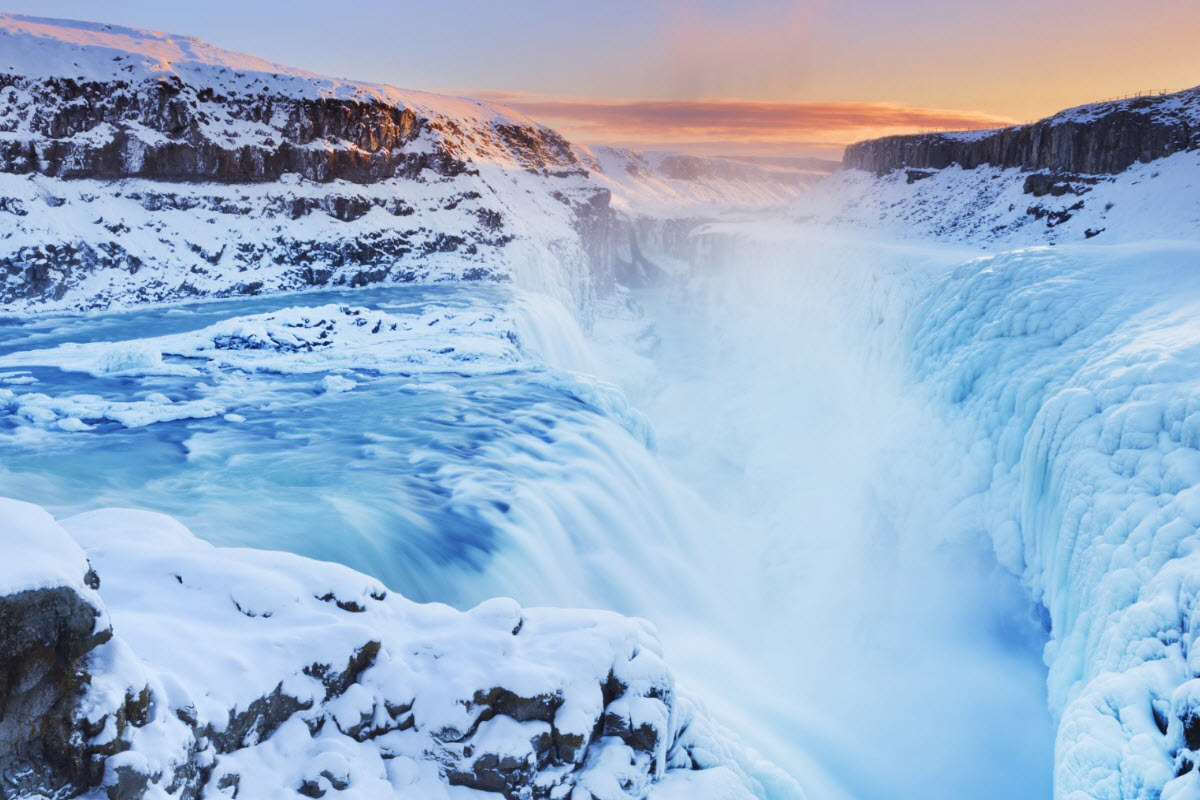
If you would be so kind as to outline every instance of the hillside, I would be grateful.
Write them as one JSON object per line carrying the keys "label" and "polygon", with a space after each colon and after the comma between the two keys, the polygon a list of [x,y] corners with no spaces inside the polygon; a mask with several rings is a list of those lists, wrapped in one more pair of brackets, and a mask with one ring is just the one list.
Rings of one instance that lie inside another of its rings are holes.
{"label": "hillside", "polygon": [[1200,220],[1200,98],[1200,88],[1174,94],[1129,99],[1076,107],[1030,125],[993,130],[891,137],[854,144],[844,154],[843,169],[795,200],[791,211],[796,218],[872,230],[905,239],[931,238],[992,248],[1095,240],[1102,243],[1158,239],[1193,239]]}

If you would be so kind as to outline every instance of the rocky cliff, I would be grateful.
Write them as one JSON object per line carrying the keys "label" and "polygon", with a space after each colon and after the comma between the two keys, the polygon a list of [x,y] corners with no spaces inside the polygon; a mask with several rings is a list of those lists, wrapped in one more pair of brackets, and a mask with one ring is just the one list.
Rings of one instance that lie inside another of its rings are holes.
{"label": "rocky cliff", "polygon": [[217,49],[193,39],[107,26],[0,15],[0,132],[0,171],[17,174],[35,173],[68,178],[144,178],[169,181],[264,182],[292,173],[317,182],[339,179],[368,184],[397,176],[413,179],[426,170],[443,177],[467,172],[472,159],[489,159],[530,170],[569,170],[579,166],[566,142],[554,132],[508,110],[469,101],[327,78]]}
{"label": "rocky cliff", "polygon": [[593,263],[604,263],[612,277],[630,287],[654,280],[664,272],[680,268],[692,255],[693,233],[707,223],[748,213],[779,212],[829,174],[834,165],[814,160],[751,160],[661,152],[643,152],[608,146],[574,147],[575,154],[595,182],[610,193],[612,214],[592,216],[604,227],[603,234],[588,237],[602,252],[593,253]]}
{"label": "rocky cliff", "polygon": [[[0,304],[12,310],[36,307],[92,308],[118,304],[395,281],[485,278],[516,281],[563,296],[579,293],[588,271],[602,276],[609,265],[588,262],[587,230],[605,228],[580,218],[609,215],[607,191],[590,180],[572,149],[558,134],[512,111],[474,101],[327,78],[216,48],[193,39],[90,23],[47,20],[0,14],[0,213],[6,234],[0,240]],[[541,254],[555,252],[563,265],[551,275]]]}
{"label": "rocky cliff", "polygon": [[848,168],[883,173],[901,169],[926,170],[958,165],[966,169],[987,166],[1093,175],[1118,173],[1137,163],[1155,160],[1178,152],[1200,148],[1200,87],[1173,94],[1133,98],[1073,108],[1035,123],[994,130],[895,136],[855,143],[846,149],[842,165]]}

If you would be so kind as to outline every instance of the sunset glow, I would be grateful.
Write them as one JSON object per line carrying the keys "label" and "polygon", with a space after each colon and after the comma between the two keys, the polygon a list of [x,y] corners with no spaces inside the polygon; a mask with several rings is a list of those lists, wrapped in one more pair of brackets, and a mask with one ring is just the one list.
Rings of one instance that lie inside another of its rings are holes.
{"label": "sunset glow", "polygon": [[222,46],[335,76],[500,100],[578,140],[711,153],[780,153],[837,157],[845,144],[873,136],[933,129],[963,129],[1034,120],[1068,107],[1147,90],[1180,90],[1200,83],[1199,3],[1180,0],[1013,0],[1003,4],[924,0],[900,3],[889,0],[652,0],[616,0],[601,7],[539,0],[505,2],[399,3],[386,0],[344,0],[333,15],[316,0],[246,2],[214,0],[201,6],[134,0],[103,10],[88,0],[14,0],[7,10],[35,15],[103,20],[158,30],[185,31]]}
{"label": "sunset glow", "polygon": [[700,100],[644,100],[556,97],[490,91],[481,95],[526,113],[578,142],[615,144],[637,148],[662,148],[698,152],[719,152],[742,155],[803,153],[836,157],[847,143],[873,137],[926,130],[991,128],[1010,124],[1013,120],[980,112],[908,107],[889,103],[863,103],[828,101],[793,102],[728,99]]}

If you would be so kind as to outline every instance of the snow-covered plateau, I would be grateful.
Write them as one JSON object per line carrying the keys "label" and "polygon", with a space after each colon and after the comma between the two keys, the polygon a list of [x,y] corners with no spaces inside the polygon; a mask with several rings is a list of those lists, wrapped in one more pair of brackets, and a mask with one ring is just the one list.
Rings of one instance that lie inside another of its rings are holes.
{"label": "snow-covered plateau", "polygon": [[1189,137],[1197,93],[1071,110],[1030,127],[890,140],[854,148],[832,176],[784,164],[583,147],[504,107],[309,74],[175,35],[0,14],[0,497],[0,587],[0,796],[16,798],[417,798],[538,800],[947,800],[965,797],[1142,800],[1200,798],[1200,662],[1191,649],[1200,601],[1200,152]]}

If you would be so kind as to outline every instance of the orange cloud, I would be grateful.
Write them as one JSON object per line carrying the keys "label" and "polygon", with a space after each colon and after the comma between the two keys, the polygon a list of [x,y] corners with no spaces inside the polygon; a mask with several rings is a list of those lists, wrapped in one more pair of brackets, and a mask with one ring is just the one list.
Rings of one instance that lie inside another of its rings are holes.
{"label": "orange cloud", "polygon": [[509,92],[465,92],[477,97],[509,106],[561,131],[570,140],[588,144],[613,144],[641,148],[669,148],[689,151],[734,154],[814,154],[837,155],[848,143],[877,136],[926,130],[956,130],[1000,127],[1012,121],[982,112],[910,107],[887,103],[814,101],[810,102],[761,101],[736,99],[690,100],[649,100],[561,97]]}

